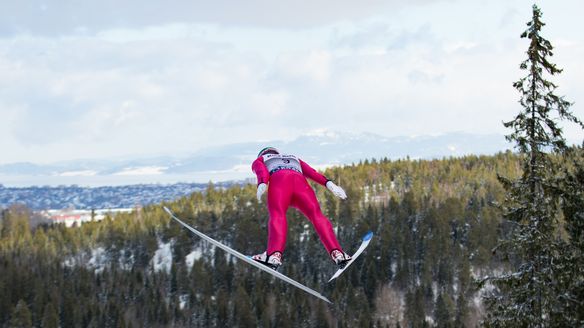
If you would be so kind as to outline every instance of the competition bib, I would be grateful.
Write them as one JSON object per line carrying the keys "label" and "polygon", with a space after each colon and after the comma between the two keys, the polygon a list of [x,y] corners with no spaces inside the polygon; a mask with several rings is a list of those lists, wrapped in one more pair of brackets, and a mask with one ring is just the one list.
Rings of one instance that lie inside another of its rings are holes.
{"label": "competition bib", "polygon": [[297,157],[293,155],[273,154],[268,154],[263,156],[264,162],[270,174],[272,174],[280,170],[288,169],[289,170],[293,170],[297,172],[302,173],[301,164],[300,166],[300,161]]}

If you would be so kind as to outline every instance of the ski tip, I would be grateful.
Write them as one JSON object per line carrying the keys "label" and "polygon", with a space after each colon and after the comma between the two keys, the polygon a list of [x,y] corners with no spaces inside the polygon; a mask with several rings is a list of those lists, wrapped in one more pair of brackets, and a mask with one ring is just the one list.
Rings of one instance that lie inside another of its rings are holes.
{"label": "ski tip", "polygon": [[172,212],[165,206],[163,206],[163,208],[168,214],[172,215]]}
{"label": "ski tip", "polygon": [[363,238],[363,239],[361,240],[366,241],[370,240],[373,236],[373,232],[371,231],[369,231]]}

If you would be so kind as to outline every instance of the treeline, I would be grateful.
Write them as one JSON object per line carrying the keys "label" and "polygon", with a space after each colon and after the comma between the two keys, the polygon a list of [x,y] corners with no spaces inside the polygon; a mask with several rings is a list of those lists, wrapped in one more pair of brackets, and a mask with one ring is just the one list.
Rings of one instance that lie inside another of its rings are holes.
{"label": "treeline", "polygon": [[[335,303],[329,305],[229,257],[222,251],[213,249],[170,220],[160,206],[147,206],[139,211],[72,228],[42,225],[31,228],[28,223],[31,214],[26,208],[13,207],[3,212],[0,227],[0,327],[257,327],[475,327],[484,315],[474,278],[505,266],[491,252],[507,229],[496,205],[505,195],[496,175],[519,176],[520,158],[510,153],[503,153],[493,156],[474,156],[437,160],[374,160],[328,170],[324,173],[345,188],[350,198],[342,202],[320,186],[315,187],[324,212],[332,222],[345,249],[354,250],[363,234],[371,229],[376,235],[367,251],[341,279],[331,284],[325,283],[336,269],[307,220],[296,209],[288,212],[289,236],[281,272],[322,292]],[[254,185],[219,189],[210,184],[204,193],[196,193],[167,205],[193,226],[244,253],[253,254],[264,250],[267,238],[266,223],[268,218],[264,203],[257,203]],[[162,245],[170,245],[172,263],[169,270],[157,270],[153,260]],[[96,259],[97,249],[102,249],[102,260]]]}

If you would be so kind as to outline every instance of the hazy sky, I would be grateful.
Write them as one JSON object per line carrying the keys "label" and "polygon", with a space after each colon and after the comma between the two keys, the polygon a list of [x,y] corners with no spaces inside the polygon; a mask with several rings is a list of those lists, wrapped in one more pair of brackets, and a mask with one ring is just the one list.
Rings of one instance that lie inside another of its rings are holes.
{"label": "hazy sky", "polygon": [[[163,154],[185,154],[213,145],[262,140],[286,140],[317,130],[368,132],[389,136],[427,135],[456,131],[483,133],[506,133],[501,122],[512,118],[519,110],[518,95],[511,84],[524,74],[517,67],[526,56],[527,40],[518,38],[531,17],[531,0],[421,0],[347,1],[295,0],[197,1],[189,0],[157,1],[139,0],[117,1],[26,0],[20,1],[0,0],[0,163],[27,161],[44,163],[70,159]],[[546,24],[543,33],[555,47],[554,61],[565,72],[552,80],[560,86],[557,92],[576,104],[572,111],[583,119],[584,37],[576,27],[584,7],[582,0],[538,0]],[[565,129],[567,138],[580,141],[583,134],[573,127]]]}

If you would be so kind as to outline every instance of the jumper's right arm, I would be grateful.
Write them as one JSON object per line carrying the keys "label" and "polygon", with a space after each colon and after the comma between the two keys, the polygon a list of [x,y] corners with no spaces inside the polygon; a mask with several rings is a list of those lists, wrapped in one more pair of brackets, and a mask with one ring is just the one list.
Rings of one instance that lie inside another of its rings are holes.
{"label": "jumper's right arm", "polygon": [[252,171],[256,174],[257,178],[257,197],[258,201],[261,201],[262,194],[267,190],[267,185],[269,181],[270,176],[266,166],[264,162],[263,157],[259,157],[252,163]]}
{"label": "jumper's right arm", "polygon": [[263,183],[266,184],[269,182],[270,175],[264,162],[263,157],[259,157],[253,162],[252,167],[252,171],[256,174],[257,178],[257,184],[258,186]]}

